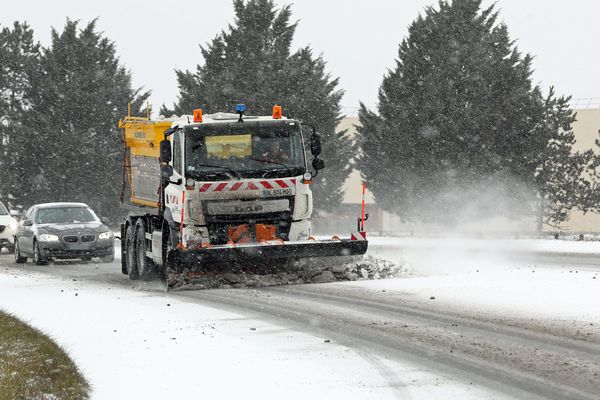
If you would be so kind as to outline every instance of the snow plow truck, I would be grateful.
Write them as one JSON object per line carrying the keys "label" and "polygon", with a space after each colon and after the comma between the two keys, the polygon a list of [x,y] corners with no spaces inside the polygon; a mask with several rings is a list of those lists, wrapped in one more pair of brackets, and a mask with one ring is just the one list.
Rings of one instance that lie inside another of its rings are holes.
{"label": "snow plow truck", "polygon": [[[235,113],[203,114],[201,109],[194,110],[194,115],[156,119],[128,116],[119,121],[125,147],[122,200],[129,209],[129,217],[121,225],[122,272],[134,280],[160,275],[167,281],[167,288],[174,286],[182,277],[191,278],[195,275],[223,271],[226,265],[244,265],[267,264],[284,266],[301,258],[361,255],[366,252],[368,244],[363,227],[346,238],[333,237],[327,240],[317,240],[312,236],[310,219],[313,209],[313,199],[310,186],[325,162],[319,158],[321,151],[321,139],[315,128],[282,116],[281,106],[274,106],[272,116],[246,116],[244,104],[237,104]],[[313,154],[312,171],[308,168],[305,147]],[[305,130],[311,134],[304,142]]]}

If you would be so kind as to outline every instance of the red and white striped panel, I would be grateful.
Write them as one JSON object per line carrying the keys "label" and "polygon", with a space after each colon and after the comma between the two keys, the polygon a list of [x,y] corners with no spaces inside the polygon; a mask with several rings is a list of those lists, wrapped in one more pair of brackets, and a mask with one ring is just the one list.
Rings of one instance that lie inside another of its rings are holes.
{"label": "red and white striped panel", "polygon": [[296,183],[296,178],[280,178],[282,179],[264,180],[242,181],[216,182],[205,183],[199,185],[199,192],[233,192],[247,190],[260,190],[283,189],[291,189],[295,187]]}
{"label": "red and white striped panel", "polygon": [[359,232],[352,232],[351,235],[351,240],[363,241],[366,240],[366,231],[361,231]]}

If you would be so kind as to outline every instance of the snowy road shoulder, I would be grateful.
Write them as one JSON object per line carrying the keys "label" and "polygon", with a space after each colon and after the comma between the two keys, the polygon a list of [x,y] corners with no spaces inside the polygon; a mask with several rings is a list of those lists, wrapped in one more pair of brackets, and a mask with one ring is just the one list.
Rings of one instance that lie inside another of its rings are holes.
{"label": "snowy road shoulder", "polygon": [[410,277],[370,281],[343,282],[334,284],[342,290],[355,289],[354,296],[359,297],[374,292],[379,292],[390,301],[419,309],[435,311],[443,314],[521,328],[561,338],[600,343],[600,272],[571,270],[557,270],[525,267],[518,269],[464,272],[448,275],[440,275],[424,277]]}

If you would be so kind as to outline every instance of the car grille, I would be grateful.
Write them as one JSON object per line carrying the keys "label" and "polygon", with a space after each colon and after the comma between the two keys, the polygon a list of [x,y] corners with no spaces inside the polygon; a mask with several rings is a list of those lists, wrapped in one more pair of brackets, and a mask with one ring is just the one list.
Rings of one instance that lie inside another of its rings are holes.
{"label": "car grille", "polygon": [[63,239],[65,242],[70,243],[77,243],[79,241],[79,237],[77,236],[64,236]]}
{"label": "car grille", "polygon": [[1,233],[5,230],[5,226],[4,225],[0,225],[0,233]]}
{"label": "car grille", "polygon": [[95,236],[93,235],[84,235],[80,237],[81,242],[87,243],[88,242],[93,242],[95,240]]}

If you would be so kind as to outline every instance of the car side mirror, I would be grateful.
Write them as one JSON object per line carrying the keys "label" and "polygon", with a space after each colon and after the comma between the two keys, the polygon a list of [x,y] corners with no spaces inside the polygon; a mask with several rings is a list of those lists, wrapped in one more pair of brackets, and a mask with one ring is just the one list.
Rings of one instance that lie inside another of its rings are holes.
{"label": "car side mirror", "polygon": [[10,216],[15,217],[19,216],[21,214],[18,211],[14,210],[10,210],[9,212]]}
{"label": "car side mirror", "polygon": [[162,140],[160,143],[160,161],[167,163],[171,162],[172,158],[172,151],[170,142],[167,140]]}
{"label": "car side mirror", "polygon": [[324,161],[323,160],[319,158],[315,158],[314,160],[313,158],[312,165],[316,172],[317,171],[324,169],[325,165]]}
{"label": "car side mirror", "polygon": [[30,220],[25,220],[22,225],[25,227],[28,227],[33,225],[33,222]]}
{"label": "car side mirror", "polygon": [[310,137],[310,146],[311,152],[314,157],[318,157],[321,154],[322,148],[321,136],[318,133],[314,132]]}
{"label": "car side mirror", "polygon": [[110,224],[110,220],[106,217],[101,217],[100,220],[103,224],[107,225]]}

